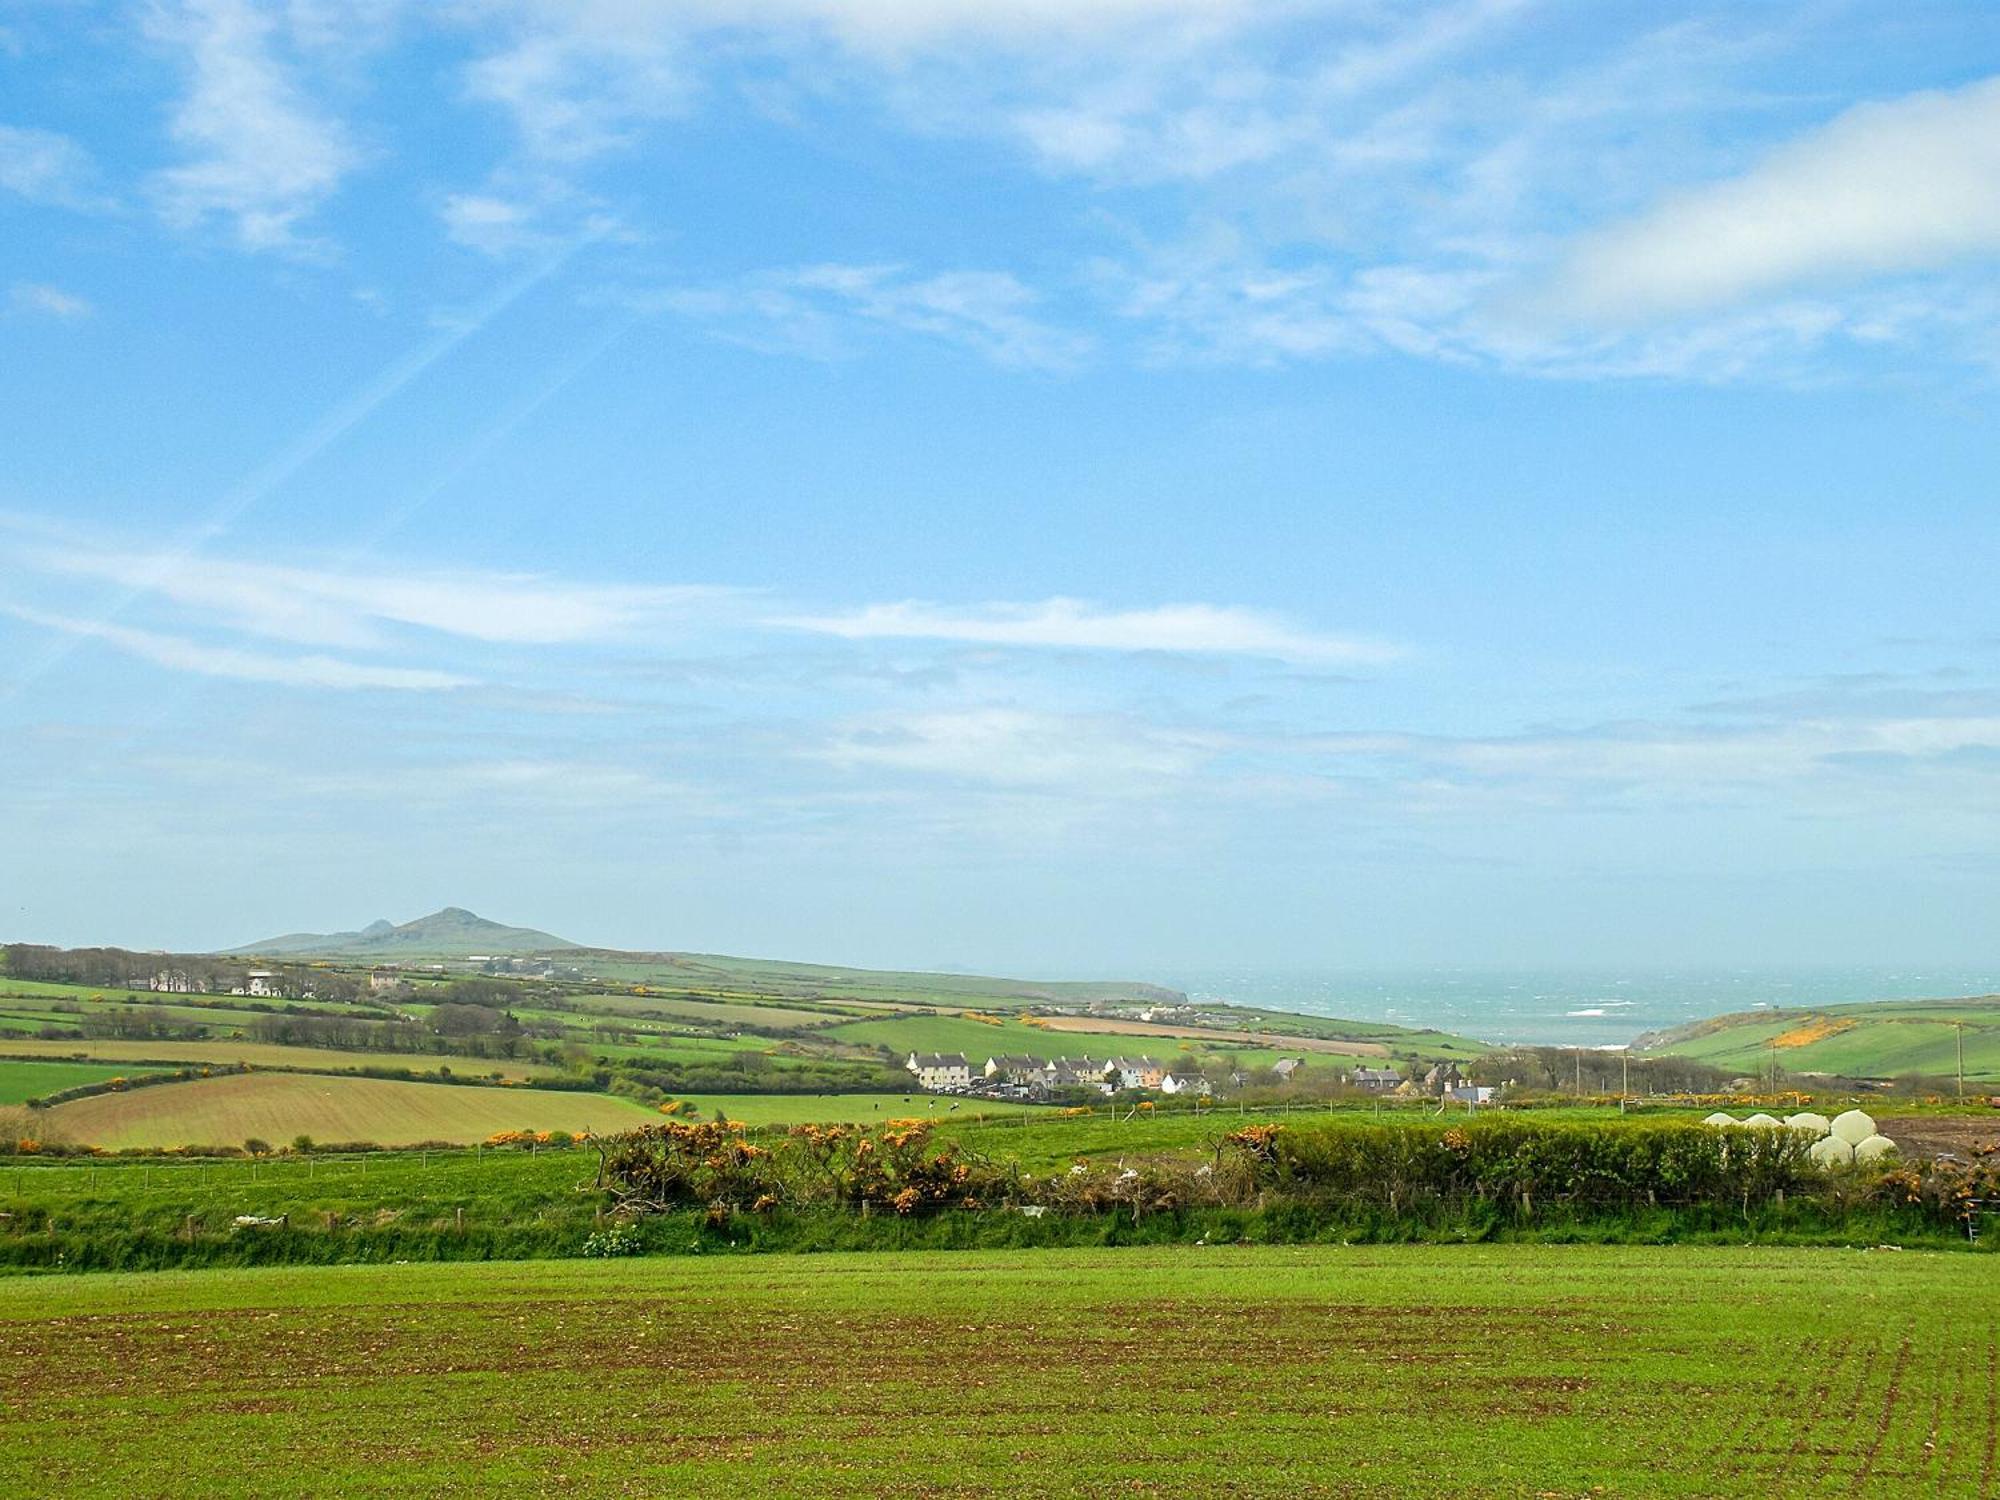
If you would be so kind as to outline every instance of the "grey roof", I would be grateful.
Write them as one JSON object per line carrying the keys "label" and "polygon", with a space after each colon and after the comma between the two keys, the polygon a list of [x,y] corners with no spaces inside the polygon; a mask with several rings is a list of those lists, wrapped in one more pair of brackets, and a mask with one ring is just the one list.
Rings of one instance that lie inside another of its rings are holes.
{"label": "grey roof", "polygon": [[964,1054],[912,1053],[914,1066],[920,1069],[936,1069],[967,1068],[968,1064]]}

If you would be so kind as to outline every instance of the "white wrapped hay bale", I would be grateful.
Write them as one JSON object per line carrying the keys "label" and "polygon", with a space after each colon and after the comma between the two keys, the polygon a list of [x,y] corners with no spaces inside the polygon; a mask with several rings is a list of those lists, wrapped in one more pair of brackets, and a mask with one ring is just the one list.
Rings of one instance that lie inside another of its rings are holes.
{"label": "white wrapped hay bale", "polygon": [[1879,1134],[1873,1134],[1853,1146],[1853,1159],[1858,1162],[1870,1162],[1897,1154],[1898,1149],[1895,1143],[1889,1138]]}
{"label": "white wrapped hay bale", "polygon": [[1851,1109],[1834,1118],[1830,1127],[1832,1135],[1853,1146],[1877,1133],[1875,1121],[1870,1116],[1858,1109]]}
{"label": "white wrapped hay bale", "polygon": [[1757,1112],[1742,1122],[1744,1128],[1761,1129],[1774,1129],[1781,1128],[1781,1121],[1766,1113]]}
{"label": "white wrapped hay bale", "polygon": [[1726,1113],[1717,1111],[1711,1114],[1703,1119],[1702,1124],[1713,1127],[1733,1127],[1738,1123],[1733,1117]]}
{"label": "white wrapped hay bale", "polygon": [[1786,1117],[1784,1123],[1788,1128],[1816,1138],[1828,1135],[1831,1130],[1831,1123],[1825,1116],[1811,1112],[1802,1112]]}
{"label": "white wrapped hay bale", "polygon": [[1816,1141],[1807,1154],[1815,1164],[1825,1168],[1835,1167],[1851,1163],[1854,1158],[1854,1147],[1833,1134]]}

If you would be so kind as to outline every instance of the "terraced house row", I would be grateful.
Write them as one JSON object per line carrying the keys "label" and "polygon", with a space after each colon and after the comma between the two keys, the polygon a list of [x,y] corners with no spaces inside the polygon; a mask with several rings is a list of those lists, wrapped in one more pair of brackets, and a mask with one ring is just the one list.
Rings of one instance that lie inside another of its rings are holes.
{"label": "terraced house row", "polygon": [[905,1065],[924,1089],[937,1092],[981,1092],[1017,1097],[1047,1097],[1068,1089],[1092,1089],[1107,1094],[1136,1089],[1157,1090],[1165,1094],[1202,1094],[1210,1091],[1209,1079],[1192,1070],[1176,1069],[1145,1056],[1102,1060],[1057,1058],[1046,1059],[1023,1055],[990,1056],[982,1068],[975,1068],[963,1053],[911,1053]]}

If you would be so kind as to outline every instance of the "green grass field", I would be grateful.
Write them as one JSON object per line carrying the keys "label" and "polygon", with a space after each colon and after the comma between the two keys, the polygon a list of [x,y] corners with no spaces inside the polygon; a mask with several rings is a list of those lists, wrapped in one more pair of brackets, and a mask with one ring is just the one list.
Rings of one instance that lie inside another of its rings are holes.
{"label": "green grass field", "polygon": [[256,1067],[347,1072],[375,1068],[395,1068],[434,1073],[441,1065],[467,1076],[520,1078],[558,1076],[564,1070],[543,1063],[421,1054],[352,1051],[265,1043],[224,1038],[194,1041],[93,1039],[49,1040],[9,1037],[0,1042],[0,1051],[15,1059],[159,1063],[177,1066],[249,1064]]}
{"label": "green grass field", "polygon": [[2000,999],[1987,997],[1957,1002],[1877,1002],[1780,1013],[1742,1013],[1680,1027],[1646,1050],[1683,1056],[1753,1075],[1764,1075],[1775,1061],[1782,1072],[1835,1074],[1848,1077],[1886,1079],[1913,1072],[1945,1079],[1956,1075],[1961,1037],[1967,1082],[2000,1083]]}
{"label": "green grass field", "polygon": [[142,1068],[123,1068],[113,1065],[54,1062],[25,1062],[0,1060],[0,1105],[15,1105],[62,1090],[88,1084],[103,1082],[116,1077],[137,1078],[155,1071]]}
{"label": "green grass field", "polygon": [[975,1068],[997,1054],[1020,1054],[1048,1058],[1067,1056],[1071,1058],[1150,1055],[1164,1061],[1193,1048],[1201,1053],[1224,1052],[1250,1066],[1265,1065],[1279,1057],[1300,1053],[1220,1041],[1098,1032],[1070,1031],[1031,1026],[1007,1017],[998,1024],[940,1012],[843,1023],[821,1033],[829,1039],[861,1045],[887,1045],[904,1054],[913,1050],[964,1054]]}
{"label": "green grass field", "polygon": [[910,1495],[1230,1494],[1239,1496],[1710,1497],[1835,1494],[1869,1500],[1994,1494],[2000,1288],[1982,1257],[1821,1251],[1487,1247],[1362,1249],[1234,1247],[293,1269],[0,1280],[0,1356],[10,1376],[0,1410],[0,1489],[19,1494],[264,1496],[269,1494]]}
{"label": "green grass field", "polygon": [[[878,1122],[887,1118],[950,1117],[951,1100],[914,1091],[911,1095],[870,1095],[692,1094],[677,1096],[679,1101],[694,1106],[704,1119],[720,1109],[728,1119],[754,1125],[855,1122]],[[997,1104],[990,1101],[963,1101],[959,1114],[1001,1115],[1039,1114],[1040,1107]]]}
{"label": "green grass field", "polygon": [[323,1141],[371,1141],[387,1146],[425,1141],[475,1142],[504,1129],[611,1132],[658,1120],[660,1116],[631,1101],[606,1095],[521,1088],[465,1086],[318,1075],[254,1073],[166,1084],[135,1091],[100,1095],[59,1105],[46,1112],[53,1136],[108,1148],[238,1144],[253,1136],[282,1145],[301,1133]]}

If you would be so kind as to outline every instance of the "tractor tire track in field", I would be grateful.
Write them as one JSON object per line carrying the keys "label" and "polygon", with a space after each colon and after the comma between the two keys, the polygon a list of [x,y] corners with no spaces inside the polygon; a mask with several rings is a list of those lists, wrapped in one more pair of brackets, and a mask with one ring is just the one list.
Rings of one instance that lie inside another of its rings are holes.
{"label": "tractor tire track in field", "polygon": [[1903,1381],[1912,1359],[1912,1341],[1906,1333],[1899,1341],[1886,1386],[1881,1393],[1879,1411],[1872,1434],[1860,1457],[1860,1462],[1850,1486],[1850,1493],[1859,1494],[1864,1492],[1869,1480],[1874,1476],[1876,1465],[1894,1423],[1899,1405],[1903,1399]]}

